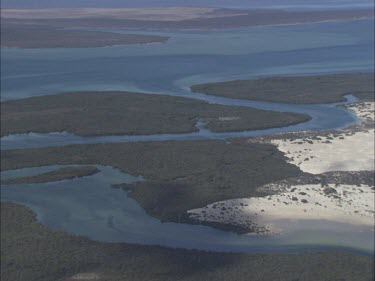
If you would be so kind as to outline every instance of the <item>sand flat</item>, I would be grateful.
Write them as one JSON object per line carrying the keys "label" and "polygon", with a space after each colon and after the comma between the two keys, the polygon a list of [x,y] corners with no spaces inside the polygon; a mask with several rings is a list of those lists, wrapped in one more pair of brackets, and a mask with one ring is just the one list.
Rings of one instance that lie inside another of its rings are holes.
{"label": "sand flat", "polygon": [[278,223],[281,220],[290,220],[290,224],[294,224],[293,228],[298,228],[298,220],[322,220],[359,225],[373,226],[374,222],[374,186],[341,185],[337,186],[333,185],[324,186],[318,185],[297,185],[292,187],[291,191],[264,197],[243,198],[223,201],[214,203],[202,208],[191,210],[188,212],[193,219],[209,222],[217,222],[236,226],[249,227],[254,223],[258,225],[262,225],[268,229],[270,233],[276,234],[284,231]]}
{"label": "sand flat", "polygon": [[356,115],[366,123],[366,127],[359,126],[354,130],[343,130],[336,133],[310,138],[272,140],[271,142],[277,146],[280,151],[284,152],[289,159],[289,162],[297,166],[306,173],[318,174],[330,171],[351,171],[374,170],[374,134],[375,132],[373,124],[374,120],[374,102],[368,102],[364,103],[360,103],[347,107],[354,111]]}

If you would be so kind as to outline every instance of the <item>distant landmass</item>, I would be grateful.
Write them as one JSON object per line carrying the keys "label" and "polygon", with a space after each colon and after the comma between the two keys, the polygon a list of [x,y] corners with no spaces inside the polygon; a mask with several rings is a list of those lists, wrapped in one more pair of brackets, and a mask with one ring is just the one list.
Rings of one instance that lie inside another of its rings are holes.
{"label": "distant landmass", "polygon": [[367,18],[373,18],[374,14],[372,9],[355,9],[315,11],[291,11],[279,9],[255,9],[251,10],[239,9],[210,8],[204,7],[170,7],[168,8],[128,9],[36,9],[6,9],[2,11],[2,28],[26,26],[31,27],[74,28],[94,28],[147,29],[181,30],[186,29],[224,29],[257,26],[290,24],[324,22],[325,21],[344,21]]}
{"label": "distant landmass", "polygon": [[233,8],[288,8],[334,8],[373,7],[373,1],[369,0],[249,0],[167,0],[140,0],[136,1],[128,0],[70,0],[63,1],[57,0],[36,0],[32,1],[28,0],[3,0],[1,4],[2,8],[66,8],[89,7],[154,7],[177,6],[207,6]]}

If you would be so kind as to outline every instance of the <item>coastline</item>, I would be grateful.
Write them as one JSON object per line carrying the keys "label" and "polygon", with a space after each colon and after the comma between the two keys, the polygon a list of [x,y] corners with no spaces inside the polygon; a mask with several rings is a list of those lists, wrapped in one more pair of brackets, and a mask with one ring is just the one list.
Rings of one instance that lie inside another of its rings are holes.
{"label": "coastline", "polygon": [[[304,132],[298,133],[281,134],[264,138],[249,139],[250,143],[270,143],[274,145],[288,158],[288,162],[298,167],[310,176],[305,175],[292,181],[288,180],[267,185],[258,190],[274,194],[263,197],[255,197],[229,200],[217,202],[204,207],[187,211],[190,219],[208,224],[212,223],[223,224],[229,229],[231,225],[236,233],[238,228],[253,232],[252,224],[260,225],[265,228],[268,235],[274,235],[286,232],[289,228],[298,229],[301,221],[322,220],[364,226],[373,230],[375,214],[374,210],[375,190],[374,179],[362,183],[361,174],[374,171],[374,102],[358,102],[353,105],[346,106],[354,111],[361,123],[339,131],[323,132],[314,132],[310,136]],[[345,177],[355,177],[345,184]],[[337,145],[341,145],[342,151],[337,151]],[[362,154],[356,148],[357,146],[364,150]],[[337,152],[335,158],[331,157],[332,152]],[[288,220],[288,223],[279,223],[283,220]],[[334,161],[341,161],[345,166]],[[357,158],[365,162],[357,162]]]}

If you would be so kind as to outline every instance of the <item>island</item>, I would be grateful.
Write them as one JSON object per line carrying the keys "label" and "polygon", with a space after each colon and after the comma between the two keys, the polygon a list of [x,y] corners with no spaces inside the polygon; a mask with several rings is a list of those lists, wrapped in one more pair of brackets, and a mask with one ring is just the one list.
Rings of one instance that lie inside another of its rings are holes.
{"label": "island", "polygon": [[352,94],[362,101],[374,101],[374,72],[371,73],[355,73],[333,74],[302,76],[296,76],[274,77],[244,80],[238,80],[194,85],[190,88],[194,92],[198,92],[212,95],[239,99],[298,104],[319,104],[345,101],[345,95]]}
{"label": "island", "polygon": [[267,111],[246,107],[228,106],[216,104],[212,104],[202,101],[170,96],[125,92],[75,92],[35,97],[24,99],[1,102],[1,136],[5,135],[30,132],[39,133],[60,132],[64,131],[83,136],[114,135],[143,135],[169,133],[186,133],[198,131],[196,126],[199,121],[205,123],[205,127],[215,132],[244,131],[288,126],[310,120],[310,116],[302,114]]}

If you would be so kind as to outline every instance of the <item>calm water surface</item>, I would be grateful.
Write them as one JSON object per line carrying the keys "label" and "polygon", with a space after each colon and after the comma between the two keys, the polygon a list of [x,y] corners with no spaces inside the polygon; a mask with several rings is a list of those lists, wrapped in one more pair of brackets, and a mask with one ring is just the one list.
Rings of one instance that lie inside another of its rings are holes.
{"label": "calm water surface", "polygon": [[[278,251],[294,251],[330,247],[343,247],[368,252],[374,249],[373,230],[369,228],[316,221],[301,221],[298,227],[293,228],[294,224],[284,221],[286,231],[281,235],[273,237],[246,235],[238,235],[233,233],[221,231],[206,226],[170,223],[162,223],[158,220],[147,215],[143,209],[121,189],[112,188],[111,185],[125,182],[129,183],[142,180],[142,178],[130,176],[110,167],[97,165],[101,172],[92,176],[75,179],[43,184],[15,185],[3,185],[1,190],[2,200],[7,201],[17,202],[28,206],[36,212],[40,221],[48,225],[54,229],[63,230],[88,237],[95,240],[107,242],[124,242],[187,248],[221,251],[251,252]],[[7,178],[33,175],[63,167],[58,165],[35,168],[31,168],[2,172],[1,177]]]}

